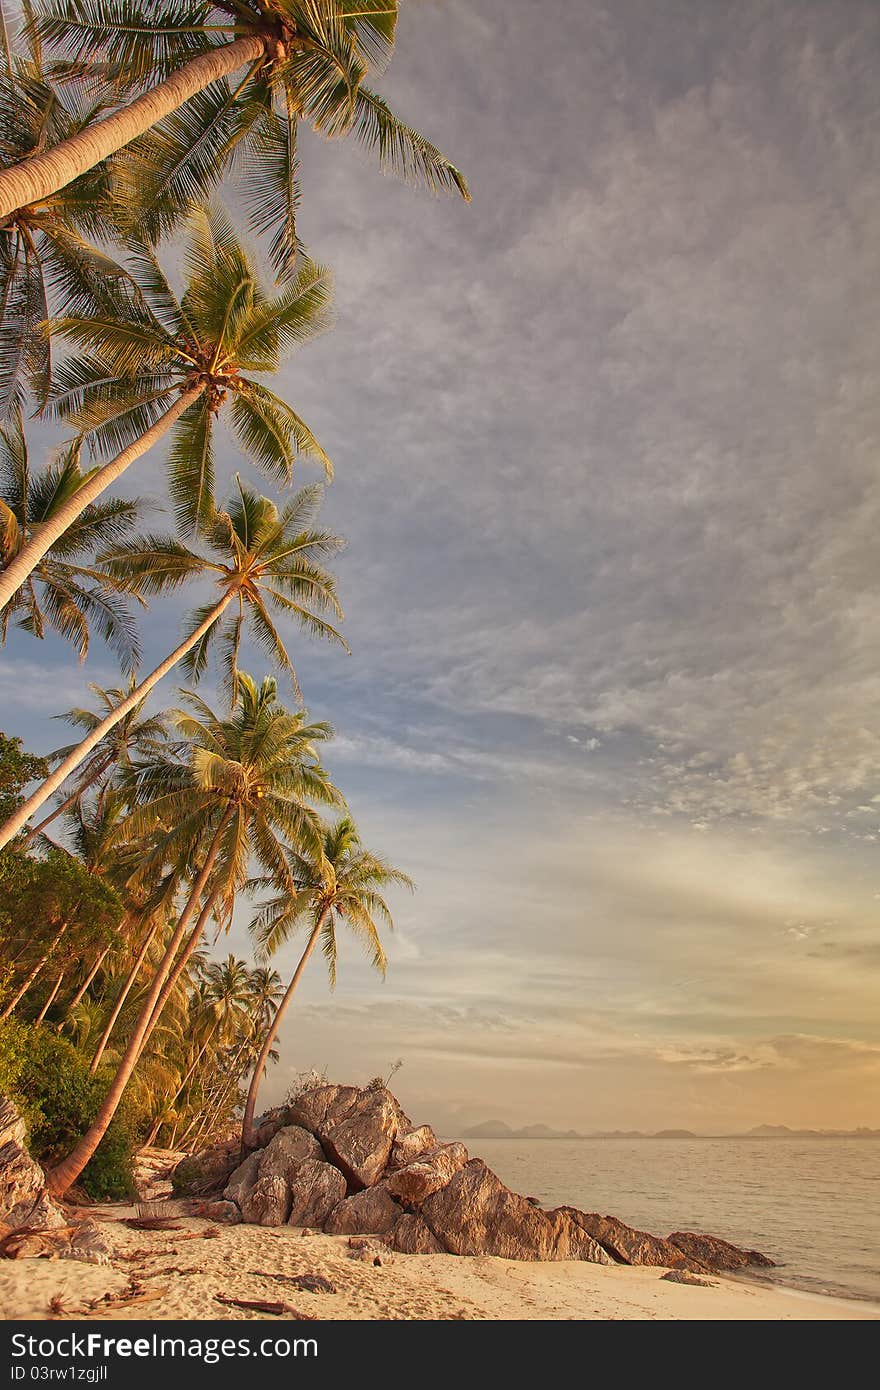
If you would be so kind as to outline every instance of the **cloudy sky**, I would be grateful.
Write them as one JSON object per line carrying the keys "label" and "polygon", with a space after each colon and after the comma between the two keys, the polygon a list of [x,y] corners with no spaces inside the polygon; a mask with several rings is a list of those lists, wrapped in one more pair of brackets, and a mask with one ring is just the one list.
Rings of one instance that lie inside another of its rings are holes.
{"label": "cloudy sky", "polygon": [[[350,541],[338,568],[352,657],[299,644],[298,669],[310,709],[339,731],[329,762],[371,843],[415,876],[418,895],[400,899],[386,983],[347,949],[333,997],[317,965],[283,1031],[283,1058],[265,1092],[275,1099],[306,1066],[359,1082],[403,1059],[395,1084],[408,1109],[449,1129],[489,1117],[589,1128],[741,1128],[757,1123],[880,1127],[880,602],[880,391],[880,97],[880,11],[873,0],[613,0],[412,0],[383,92],[466,170],[474,203],[433,200],[380,175],[362,150],[305,139],[301,230],[313,254],[336,269],[336,330],[288,363],[281,388],[319,435],[338,467],[325,515]],[[17,638],[6,650],[0,680],[4,725],[44,749],[64,740],[50,716],[114,673],[101,651],[81,671],[62,648]],[[167,601],[146,622],[148,657],[162,656],[182,610]],[[161,459],[142,466],[137,489],[162,497]],[[244,949],[244,915],[231,944]]]}

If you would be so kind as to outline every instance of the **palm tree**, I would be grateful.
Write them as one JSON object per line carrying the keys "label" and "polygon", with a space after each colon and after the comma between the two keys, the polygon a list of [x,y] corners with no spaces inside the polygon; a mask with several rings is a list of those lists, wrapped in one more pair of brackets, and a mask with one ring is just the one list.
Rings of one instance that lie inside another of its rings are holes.
{"label": "palm tree", "polygon": [[[104,780],[98,799],[100,804],[112,780],[111,773],[130,767],[133,754],[144,755],[157,749],[167,736],[167,726],[164,714],[144,717],[143,712],[146,701],[145,697],[137,700],[103,737],[81,767],[80,773],[70,794],[38,824],[28,831],[25,842],[43,832],[48,824],[79,802],[87,790]],[[126,688],[105,688],[91,682],[89,687],[106,717],[138,690],[136,677],[132,675]],[[102,714],[80,707],[76,707],[57,717],[88,732],[94,731],[102,721]],[[65,746],[50,755],[52,761],[63,760],[78,748],[78,743]]]}
{"label": "palm tree", "polygon": [[413,889],[412,879],[362,847],[356,826],[349,815],[343,815],[335,824],[325,828],[321,855],[316,857],[295,848],[285,850],[294,891],[283,880],[281,892],[262,907],[254,922],[259,951],[264,957],[271,956],[301,924],[308,933],[305,947],[268,1030],[251,1079],[243,1120],[242,1144],[251,1148],[254,1141],[253,1120],[261,1077],[286,1009],[296,989],[315,946],[321,940],[330,976],[331,987],[335,984],[337,955],[337,926],[344,922],[361,940],[371,955],[372,965],[384,975],[387,962],[378,931],[377,918],[393,926],[390,910],[380,891],[393,883]]}
{"label": "palm tree", "polygon": [[174,1121],[169,1144],[172,1148],[183,1114],[176,1109],[178,1102],[193,1082],[203,1061],[210,1067],[212,1059],[210,1054],[251,1029],[251,1009],[253,998],[252,973],[246,964],[230,953],[225,960],[203,962],[194,970],[186,1026],[187,1055],[184,1062],[187,1068],[175,1091],[156,1120],[151,1132],[145,1141],[146,1147],[154,1143],[167,1115]]}
{"label": "palm tree", "polygon": [[17,806],[0,829],[0,848],[9,842],[44,803],[176,663],[185,659],[189,675],[197,680],[204,670],[215,638],[222,637],[224,665],[233,697],[236,693],[239,649],[246,617],[257,642],[292,679],[298,689],[290,657],[271,616],[270,609],[293,619],[309,633],[345,644],[339,633],[319,614],[329,611],[341,618],[333,577],[318,561],[341,547],[339,537],[313,527],[323,492],[317,484],[300,490],[280,512],[271,501],[252,492],[237,479],[237,494],[226,512],[216,514],[205,536],[212,553],[200,554],[170,536],[150,536],[110,552],[106,568],[122,584],[129,584],[138,592],[153,593],[172,588],[194,577],[213,577],[220,596],[192,615],[186,636],[173,652],[119,702],[58,765],[30,797]]}
{"label": "palm tree", "polygon": [[[399,119],[365,82],[371,67],[382,67],[394,49],[398,0],[180,0],[157,7],[153,0],[47,0],[40,19],[40,31],[78,65],[91,65],[100,56],[109,75],[136,96],[128,105],[40,154],[0,172],[0,219],[51,194],[161,122],[155,137],[136,151],[125,187],[140,184],[142,211],[154,227],[172,224],[183,202],[210,189],[235,155],[254,170],[246,186],[253,223],[273,234],[272,251],[277,266],[288,269],[296,254],[296,131],[301,118],[330,138],[351,132],[368,147],[377,149],[381,165],[435,189],[469,194],[462,174],[429,142]],[[241,70],[243,75],[232,88],[227,79]]]}
{"label": "palm tree", "polygon": [[[43,406],[51,379],[50,341],[40,325],[54,313],[95,314],[122,302],[128,287],[126,274],[108,254],[93,244],[94,237],[105,242],[113,235],[108,168],[101,164],[62,190],[20,208],[3,225],[0,240],[0,420],[5,420],[13,406],[22,405],[28,385]],[[3,167],[39,154],[43,149],[87,127],[113,106],[114,89],[98,80],[57,82],[44,66],[41,41],[32,25],[27,31],[26,51],[0,72],[0,163]],[[26,20],[32,19],[30,4],[26,0],[21,9]]]}
{"label": "palm tree", "polygon": [[[306,725],[304,714],[292,714],[278,704],[276,680],[267,677],[259,687],[244,673],[239,675],[237,704],[230,715],[221,719],[195,694],[186,698],[192,712],[176,711],[173,717],[183,744],[179,752],[157,757],[138,770],[132,789],[138,804],[128,818],[127,832],[133,837],[153,831],[157,842],[152,855],[147,855],[137,872],[148,878],[167,862],[189,865],[193,884],[145,998],[114,1078],[93,1124],[69,1155],[48,1174],[49,1188],[58,1195],[66,1191],[95,1152],[120,1102],[148,1034],[157,1022],[156,1010],[190,924],[203,900],[209,905],[244,885],[251,857],[280,884],[287,881],[288,862],[281,844],[293,844],[319,862],[322,850],[321,822],[311,803],[339,803],[341,798],[318,761],[317,745],[331,736],[327,725]],[[191,952],[198,943],[191,937],[185,950]]]}
{"label": "palm tree", "polygon": [[[84,506],[75,521],[48,547],[43,547],[43,555],[0,616],[0,645],[6,641],[10,616],[18,627],[41,639],[50,628],[75,647],[81,662],[88,654],[92,624],[126,669],[134,670],[140,653],[126,595],[138,597],[135,587],[112,577],[106,570],[88,562],[95,552],[119,541],[135,527],[141,506],[138,500],[112,499]],[[80,470],[78,445],[72,445],[38,474],[31,472],[20,410],[15,406],[9,423],[0,429],[0,574],[5,571],[72,500],[75,505],[90,475]]]}
{"label": "palm tree", "polygon": [[186,530],[210,521],[214,507],[213,422],[225,401],[232,429],[245,454],[276,482],[289,483],[297,453],[316,457],[331,477],[331,464],[307,425],[286,402],[253,377],[278,371],[283,352],[310,339],[326,325],[330,296],[329,272],[308,261],[278,293],[268,294],[260,284],[253,262],[222,211],[199,209],[192,214],[186,251],[187,287],[181,298],[175,296],[154,253],[146,245],[133,252],[130,267],[141,297],[119,315],[69,316],[56,321],[53,329],[87,350],[86,356],[64,360],[55,373],[56,388],[47,408],[73,423],[99,457],[112,454],[28,541],[0,576],[0,610],[12,597],[39,560],[90,503],[175,425],[169,458],[170,486],[179,525]]}

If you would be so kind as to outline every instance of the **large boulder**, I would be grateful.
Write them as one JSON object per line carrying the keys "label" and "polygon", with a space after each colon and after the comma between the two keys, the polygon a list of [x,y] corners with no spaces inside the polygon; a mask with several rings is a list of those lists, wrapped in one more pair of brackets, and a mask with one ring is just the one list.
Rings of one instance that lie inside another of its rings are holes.
{"label": "large boulder", "polygon": [[59,1228],[68,1224],[67,1217],[47,1193],[44,1170],[31,1156],[26,1145],[26,1127],[16,1108],[7,1097],[0,1095],[0,1222],[10,1228],[16,1229],[27,1226],[43,1229]]}
{"label": "large boulder", "polygon": [[170,1176],[174,1196],[203,1197],[216,1195],[222,1192],[240,1161],[240,1144],[236,1141],[216,1145],[195,1154],[184,1157],[173,1168]]}
{"label": "large boulder", "polygon": [[263,1151],[259,1168],[260,1178],[279,1176],[291,1181],[302,1164],[307,1161],[325,1162],[325,1156],[319,1141],[309,1132],[296,1124],[279,1129]]}
{"label": "large boulder", "polygon": [[[531,1205],[526,1198],[511,1192],[481,1160],[474,1159],[457,1171],[447,1185],[427,1198],[421,1207],[421,1214],[428,1227],[449,1252],[461,1255],[491,1255],[520,1260],[556,1260],[572,1258],[570,1229],[562,1223],[550,1220],[544,1212]],[[610,1263],[610,1258],[596,1246],[595,1261]]]}
{"label": "large boulder", "polygon": [[405,1212],[396,1222],[391,1233],[391,1242],[394,1250],[406,1254],[425,1254],[446,1253],[445,1248],[437,1239],[419,1215]]}
{"label": "large boulder", "polygon": [[346,1182],[341,1172],[329,1163],[312,1158],[301,1163],[291,1181],[291,1207],[288,1217],[288,1225],[321,1228],[334,1209],[344,1200],[346,1193]]}
{"label": "large boulder", "polygon": [[600,1264],[610,1265],[614,1263],[612,1256],[562,1209],[544,1213],[552,1229],[553,1253],[549,1258],[560,1260],[577,1260]]}
{"label": "large boulder", "polygon": [[431,1194],[446,1186],[456,1172],[468,1162],[468,1152],[463,1144],[457,1142],[438,1146],[420,1154],[416,1160],[390,1173],[384,1181],[389,1193],[406,1207],[418,1206]]}
{"label": "large boulder", "polygon": [[570,1207],[564,1207],[557,1210],[565,1215],[612,1256],[614,1260],[622,1264],[701,1269],[706,1267],[689,1260],[686,1255],[671,1242],[628,1226],[615,1217],[589,1213]]}
{"label": "large boulder", "polygon": [[329,1234],[362,1234],[389,1235],[403,1214],[403,1209],[390,1196],[383,1185],[366,1189],[338,1203],[324,1224],[324,1231]]}
{"label": "large boulder", "polygon": [[324,1085],[301,1093],[291,1105],[289,1112],[290,1122],[301,1126],[317,1137],[321,1129],[338,1122],[345,1117],[361,1094],[361,1090],[356,1087],[337,1085]]}
{"label": "large boulder", "polygon": [[241,1208],[243,1200],[253,1188],[259,1176],[260,1166],[263,1154],[259,1151],[255,1151],[247,1156],[241,1164],[233,1170],[223,1191],[223,1197],[227,1200],[233,1201]]}
{"label": "large boulder", "polygon": [[254,1186],[243,1194],[240,1207],[244,1222],[266,1226],[279,1226],[287,1223],[292,1204],[291,1190],[287,1178],[277,1175],[260,1176]]}
{"label": "large boulder", "polygon": [[384,1173],[395,1140],[400,1131],[412,1128],[393,1095],[385,1087],[360,1090],[348,1087],[322,1087],[299,1098],[291,1110],[292,1116],[319,1140],[327,1156],[344,1174],[351,1189],[358,1190],[374,1185]]}
{"label": "large boulder", "polygon": [[423,1154],[438,1147],[438,1141],[435,1133],[430,1125],[423,1125],[404,1132],[400,1132],[393,1143],[387,1170],[393,1171],[413,1163]]}
{"label": "large boulder", "polygon": [[254,1131],[252,1147],[257,1148],[262,1148],[266,1146],[280,1129],[290,1126],[293,1122],[290,1116],[289,1108],[285,1105],[271,1109],[261,1116],[259,1122]]}
{"label": "large boulder", "polygon": [[674,1232],[668,1238],[669,1243],[683,1252],[692,1266],[698,1263],[701,1267],[712,1271],[737,1270],[753,1265],[774,1268],[775,1262],[760,1252],[743,1249],[715,1236],[689,1232]]}

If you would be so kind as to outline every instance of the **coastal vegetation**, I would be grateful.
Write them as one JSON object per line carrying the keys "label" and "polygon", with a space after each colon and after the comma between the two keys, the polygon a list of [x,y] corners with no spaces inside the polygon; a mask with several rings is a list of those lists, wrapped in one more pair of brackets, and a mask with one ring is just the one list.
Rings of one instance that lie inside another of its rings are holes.
{"label": "coastal vegetation", "polygon": [[[334,984],[338,929],[348,928],[384,974],[381,928],[392,924],[386,889],[413,886],[405,874],[368,849],[322,760],[334,731],[305,711],[292,644],[301,633],[345,646],[333,561],[343,542],[318,522],[324,487],[334,476],[329,458],[291,402],[271,385],[287,355],[330,326],[331,274],[307,253],[298,236],[297,127],[304,121],[325,137],[353,135],[388,169],[434,191],[469,196],[463,176],[435,146],[394,114],[370,84],[393,54],[398,6],[387,0],[227,0],[142,5],[134,0],[23,0],[0,74],[0,642],[60,636],[84,662],[97,635],[120,664],[120,682],[90,686],[95,705],[58,712],[78,736],[46,755],[25,749],[13,729],[0,734],[0,1089],[19,1110],[56,1196],[78,1181],[93,1198],[130,1194],[135,1149],[150,1144],[194,1148],[240,1129],[250,1145],[260,1084],[277,1055],[278,1029],[313,951],[321,945]],[[194,608],[156,666],[143,675],[139,616],[183,588],[195,591]],[[154,447],[165,449],[168,496],[164,519],[145,531],[146,503],[112,491]],[[211,955],[207,943],[230,929],[237,903],[251,914],[255,959]],[[278,949],[298,937],[300,959],[287,979],[273,967]],[[237,456],[216,455],[216,424],[227,422]],[[210,700],[193,689],[209,670],[217,677]],[[153,704],[169,672],[184,686]],[[302,465],[318,465],[324,483],[299,481]]]}

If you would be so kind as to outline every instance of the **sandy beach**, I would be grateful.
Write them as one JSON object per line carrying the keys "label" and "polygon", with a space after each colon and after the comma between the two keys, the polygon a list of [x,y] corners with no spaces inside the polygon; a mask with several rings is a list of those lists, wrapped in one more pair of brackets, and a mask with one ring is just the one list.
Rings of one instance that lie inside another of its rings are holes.
{"label": "sandy beach", "polygon": [[[106,1208],[97,1211],[114,1252],[107,1267],[70,1260],[28,1259],[0,1261],[0,1313],[5,1320],[92,1317],[99,1319],[232,1319],[276,1317],[224,1305],[216,1297],[283,1302],[300,1313],[325,1320],[878,1320],[880,1305],[809,1295],[779,1287],[714,1275],[706,1288],[663,1281],[660,1268],[607,1267],[580,1262],[530,1263],[487,1257],[393,1255],[392,1263],[378,1267],[351,1258],[347,1239],[290,1228],[272,1229],[246,1225],[222,1226],[182,1216],[178,1230],[153,1231],[132,1229],[121,1222],[128,1209]],[[302,1274],[320,1275],[334,1286],[335,1292],[307,1293],[284,1280]]]}

